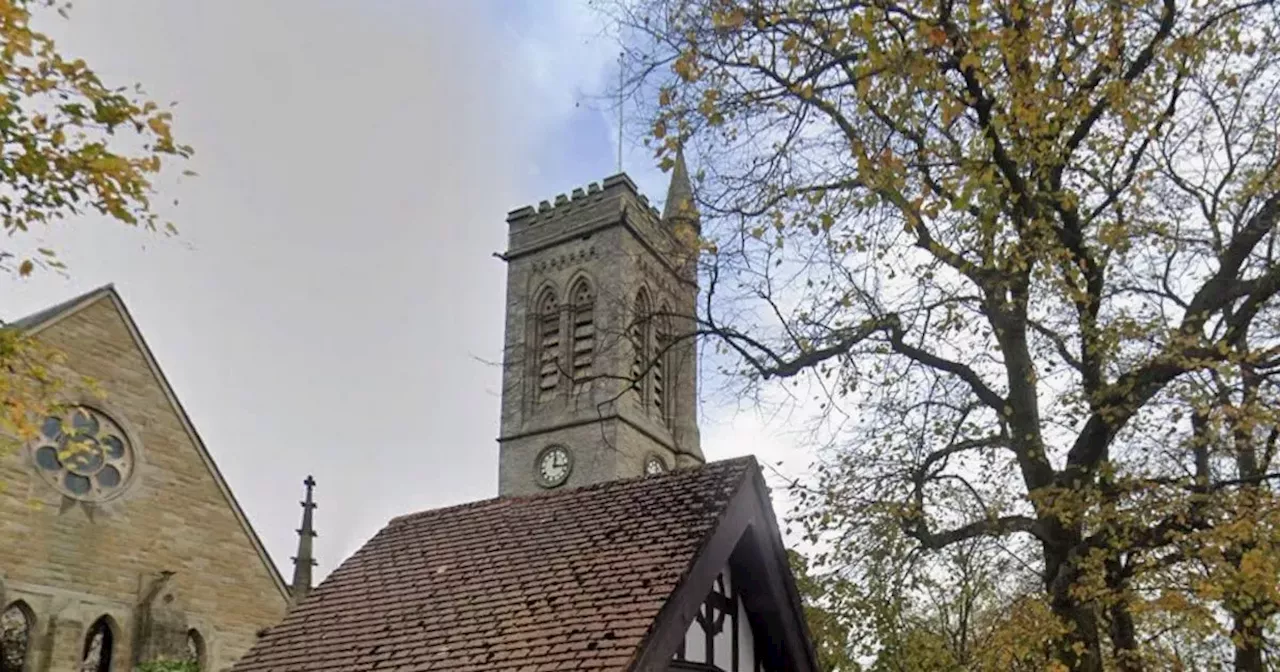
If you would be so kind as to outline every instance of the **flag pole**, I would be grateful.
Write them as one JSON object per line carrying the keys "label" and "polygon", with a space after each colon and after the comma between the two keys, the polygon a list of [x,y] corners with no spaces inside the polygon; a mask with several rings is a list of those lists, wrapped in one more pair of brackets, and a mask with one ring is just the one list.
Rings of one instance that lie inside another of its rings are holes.
{"label": "flag pole", "polygon": [[625,52],[620,51],[618,59],[619,78],[618,101],[618,138],[617,173],[623,173],[623,130],[624,116],[623,112],[624,100],[624,88],[625,84],[623,62]]}

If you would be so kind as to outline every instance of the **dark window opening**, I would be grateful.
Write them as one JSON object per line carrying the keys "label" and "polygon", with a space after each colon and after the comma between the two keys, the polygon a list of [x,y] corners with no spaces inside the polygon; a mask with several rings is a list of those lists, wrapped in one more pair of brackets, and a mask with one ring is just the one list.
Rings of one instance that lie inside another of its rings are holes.
{"label": "dark window opening", "polygon": [[114,639],[111,627],[105,617],[100,617],[91,626],[86,636],[82,661],[79,672],[110,672],[114,647]]}
{"label": "dark window opening", "polygon": [[34,620],[28,608],[20,602],[15,602],[7,607],[0,615],[0,672],[23,672],[30,644],[32,628]]}

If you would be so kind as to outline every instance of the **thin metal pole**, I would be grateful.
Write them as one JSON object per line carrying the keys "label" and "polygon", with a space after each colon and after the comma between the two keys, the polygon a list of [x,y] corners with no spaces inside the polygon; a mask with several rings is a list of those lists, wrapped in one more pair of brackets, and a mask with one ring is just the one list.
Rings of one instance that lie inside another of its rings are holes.
{"label": "thin metal pole", "polygon": [[618,146],[617,173],[623,173],[623,130],[624,116],[623,112],[624,98],[624,73],[623,64],[624,52],[620,52],[618,61],[619,71],[618,110]]}

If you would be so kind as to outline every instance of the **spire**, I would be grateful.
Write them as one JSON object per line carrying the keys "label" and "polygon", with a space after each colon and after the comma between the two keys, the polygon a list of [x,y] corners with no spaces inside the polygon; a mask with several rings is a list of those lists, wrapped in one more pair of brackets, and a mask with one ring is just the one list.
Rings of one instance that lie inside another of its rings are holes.
{"label": "spire", "polygon": [[297,555],[293,557],[294,567],[294,573],[291,588],[292,602],[297,603],[309,593],[312,587],[312,568],[317,564],[313,557],[312,549],[313,539],[317,536],[313,528],[313,510],[317,507],[313,500],[313,489],[316,483],[313,477],[309,475],[303,482],[306,489],[304,501],[300,503],[303,509],[303,515],[301,528],[297,530],[299,541]]}
{"label": "spire", "polygon": [[693,193],[683,152],[683,144],[677,146],[674,165],[672,169],[670,185],[664,207],[663,218],[665,222],[674,223],[677,219],[688,221],[697,227],[698,215],[693,197]]}

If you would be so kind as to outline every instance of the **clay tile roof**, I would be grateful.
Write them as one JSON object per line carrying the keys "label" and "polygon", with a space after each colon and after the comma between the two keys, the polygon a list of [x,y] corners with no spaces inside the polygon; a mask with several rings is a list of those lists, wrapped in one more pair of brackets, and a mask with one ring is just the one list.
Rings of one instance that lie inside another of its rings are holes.
{"label": "clay tile roof", "polygon": [[551,494],[490,500],[397,517],[330,575],[276,627],[267,632],[234,668],[235,672],[312,672],[334,670],[437,670],[464,671],[627,670],[667,598],[678,585],[737,490],[757,467],[752,458],[739,458],[655,477],[610,482]]}

